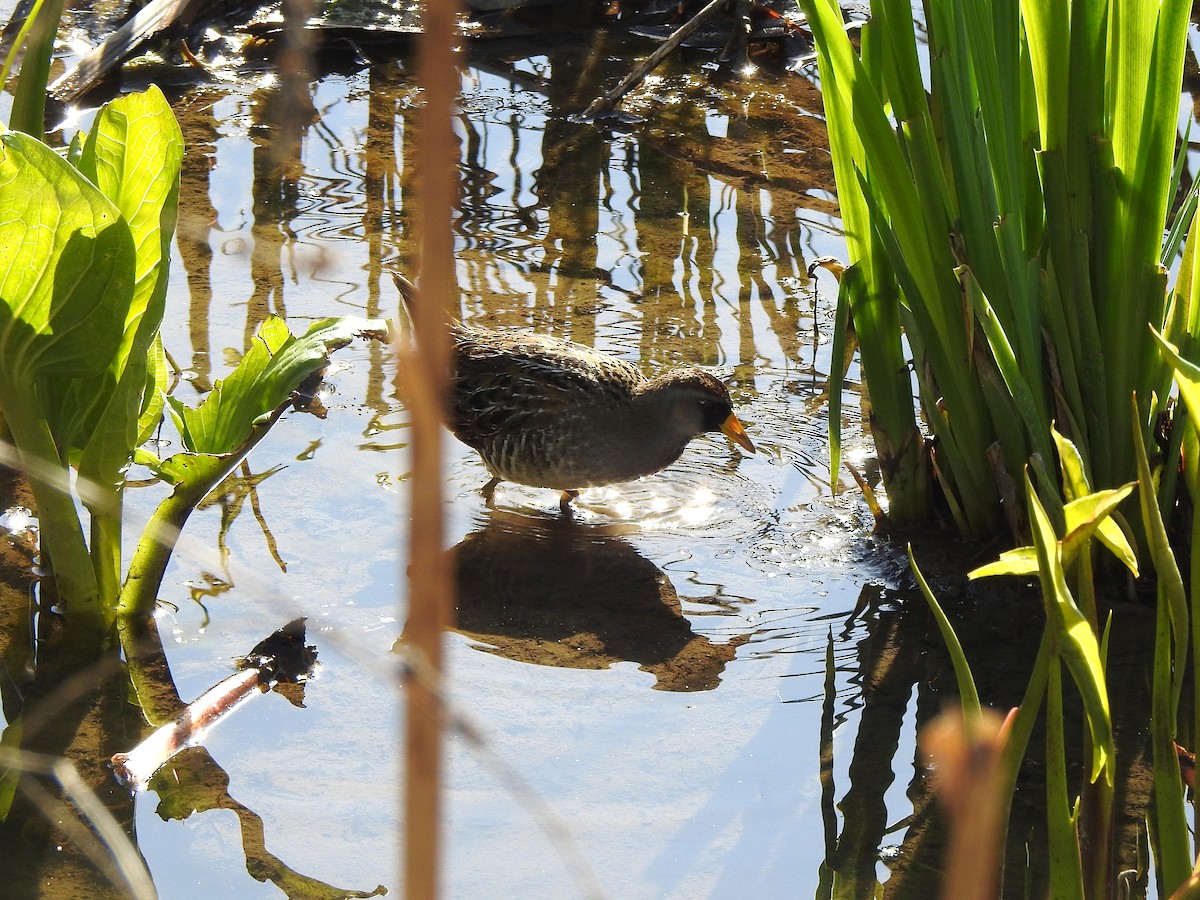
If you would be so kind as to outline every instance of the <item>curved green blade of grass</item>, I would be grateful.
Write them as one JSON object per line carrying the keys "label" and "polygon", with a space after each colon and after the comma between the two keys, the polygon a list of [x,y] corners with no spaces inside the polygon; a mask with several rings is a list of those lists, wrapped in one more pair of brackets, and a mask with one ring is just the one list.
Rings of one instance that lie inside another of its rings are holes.
{"label": "curved green blade of grass", "polygon": [[950,622],[916,564],[911,545],[906,548],[911,570],[919,587],[935,618],[951,659],[960,696],[965,725],[968,735],[972,734],[974,728],[979,721],[981,712],[981,704],[973,675],[960,642]]}
{"label": "curved green blade of grass", "polygon": [[5,60],[3,75],[6,83],[13,55],[24,50],[9,122],[11,128],[39,139],[43,138],[47,90],[54,44],[66,0],[38,0],[13,43],[9,58]]}
{"label": "curved green blade of grass", "polygon": [[1047,682],[1046,741],[1046,817],[1050,863],[1049,868],[1050,896],[1058,900],[1083,900],[1083,873],[1075,818],[1066,777],[1066,762],[1061,668],[1056,658],[1050,665]]}
{"label": "curved green blade of grass", "polygon": [[1183,787],[1175,743],[1177,732],[1177,712],[1183,684],[1189,637],[1188,608],[1181,575],[1170,547],[1165,527],[1159,510],[1154,483],[1139,425],[1137,401],[1135,396],[1132,402],[1132,432],[1139,477],[1139,494],[1151,559],[1157,575],[1157,611],[1152,682],[1151,736],[1154,765],[1154,805],[1151,824],[1157,866],[1164,893],[1170,893],[1190,876],[1192,867]]}
{"label": "curved green blade of grass", "polygon": [[851,309],[853,305],[852,294],[862,288],[861,272],[854,268],[848,271],[837,271],[838,294],[832,343],[832,363],[829,380],[828,397],[828,427],[830,462],[830,488],[836,492],[840,479],[842,444],[841,436],[842,408],[842,397],[847,372],[851,357],[857,348],[852,320]]}

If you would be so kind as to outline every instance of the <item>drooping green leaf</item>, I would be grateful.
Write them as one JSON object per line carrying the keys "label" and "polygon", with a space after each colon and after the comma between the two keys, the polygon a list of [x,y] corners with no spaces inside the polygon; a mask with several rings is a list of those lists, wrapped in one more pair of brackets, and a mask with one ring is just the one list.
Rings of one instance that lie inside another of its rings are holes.
{"label": "drooping green leaf", "polygon": [[1068,501],[1064,509],[1066,532],[1063,561],[1068,563],[1095,535],[1136,577],[1139,571],[1136,554],[1122,529],[1110,516],[1135,486],[1136,482],[1127,483],[1120,495],[1105,491],[1093,493],[1083,458],[1075,444],[1052,426],[1050,431],[1059,456],[1064,498]]}
{"label": "drooping green leaf", "polygon": [[1036,549],[1032,546],[1025,546],[1001,553],[999,558],[996,562],[980,566],[968,573],[968,578],[972,580],[979,578],[1003,575],[1030,576],[1038,573],[1038,560]]}
{"label": "drooping green leaf", "polygon": [[1081,696],[1092,739],[1092,761],[1090,780],[1094,781],[1102,775],[1112,780],[1113,737],[1105,673],[1101,662],[1097,636],[1075,602],[1066,583],[1061,547],[1032,485],[1026,475],[1026,494],[1032,531],[1039,564],[1039,575],[1047,616],[1047,626],[1054,629],[1058,654],[1067,665]]}
{"label": "drooping green leaf", "polygon": [[[1136,555],[1121,529],[1109,517],[1137,485],[1135,481],[1118,489],[1092,493],[1072,501],[1064,507],[1067,535],[1061,542],[1063,565],[1068,564],[1081,552],[1086,550],[1092,537],[1098,537],[1136,577],[1139,571]],[[1035,546],[1025,546],[1001,553],[998,561],[974,569],[967,575],[971,579],[1001,575],[1029,576],[1039,573],[1039,558]]]}
{"label": "drooping green leaf", "polygon": [[1064,507],[1067,534],[1063,541],[1063,558],[1065,563],[1069,563],[1077,553],[1086,550],[1093,536],[1098,537],[1130,571],[1136,577],[1139,573],[1136,554],[1121,529],[1110,517],[1136,486],[1138,482],[1131,482],[1117,489],[1098,491],[1073,500]]}

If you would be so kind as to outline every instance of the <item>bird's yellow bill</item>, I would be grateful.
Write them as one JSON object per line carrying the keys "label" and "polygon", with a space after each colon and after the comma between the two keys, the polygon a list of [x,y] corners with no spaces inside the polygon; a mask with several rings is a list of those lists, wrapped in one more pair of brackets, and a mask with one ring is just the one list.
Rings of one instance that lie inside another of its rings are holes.
{"label": "bird's yellow bill", "polygon": [[747,451],[752,454],[756,452],[753,444],[747,434],[744,428],[734,413],[731,413],[722,424],[720,429],[729,439],[737,444]]}

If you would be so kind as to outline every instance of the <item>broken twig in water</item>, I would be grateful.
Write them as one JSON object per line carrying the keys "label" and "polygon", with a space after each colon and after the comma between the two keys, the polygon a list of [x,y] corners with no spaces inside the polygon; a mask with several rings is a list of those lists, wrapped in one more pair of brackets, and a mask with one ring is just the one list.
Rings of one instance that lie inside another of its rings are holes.
{"label": "broken twig in water", "polygon": [[584,112],[582,118],[588,120],[597,118],[613,111],[617,103],[631,90],[636,86],[684,41],[694,33],[723,7],[727,0],[711,0],[708,4],[679,29],[639,66],[619,83],[616,88],[592,102]]}
{"label": "broken twig in water", "polygon": [[179,22],[188,24],[196,11],[203,5],[204,0],[153,0],[113,33],[50,86],[48,92],[56,100],[66,103],[73,102],[87,92],[145,42]]}
{"label": "broken twig in water", "polygon": [[209,728],[254,694],[265,692],[275,683],[303,681],[310,675],[317,658],[314,648],[305,645],[305,619],[297,619],[280,629],[257,645],[240,663],[240,671],[224,679],[188,706],[174,721],[160,727],[130,752],[116,754],[110,759],[115,775],[122,784],[135,790],[143,789],[155,772],[181,750],[198,743]]}

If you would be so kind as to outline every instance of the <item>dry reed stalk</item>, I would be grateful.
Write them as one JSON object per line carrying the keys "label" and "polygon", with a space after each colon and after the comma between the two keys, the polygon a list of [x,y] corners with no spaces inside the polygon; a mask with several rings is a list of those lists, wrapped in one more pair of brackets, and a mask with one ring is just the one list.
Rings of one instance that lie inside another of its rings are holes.
{"label": "dry reed stalk", "polygon": [[919,736],[919,744],[931,763],[934,786],[949,818],[949,837],[945,858],[941,897],[947,900],[992,900],[998,893],[1007,804],[1002,759],[1015,711],[1006,719],[989,710],[969,729],[960,709],[951,709],[939,715]]}
{"label": "dry reed stalk", "polygon": [[440,703],[443,635],[451,622],[453,579],[444,547],[441,447],[449,352],[445,314],[456,291],[451,214],[457,202],[457,148],[452,126],[460,79],[456,65],[457,1],[425,3],[418,73],[424,100],[418,114],[416,134],[417,190],[415,226],[419,242],[418,277],[423,301],[413,309],[413,325],[419,340],[400,351],[400,373],[410,408],[412,430],[411,515],[409,546],[409,596],[406,632],[410,664],[406,687],[405,830],[404,857],[405,894],[412,900],[433,900],[440,895],[439,880],[443,711]]}

